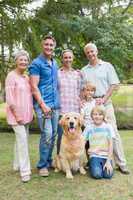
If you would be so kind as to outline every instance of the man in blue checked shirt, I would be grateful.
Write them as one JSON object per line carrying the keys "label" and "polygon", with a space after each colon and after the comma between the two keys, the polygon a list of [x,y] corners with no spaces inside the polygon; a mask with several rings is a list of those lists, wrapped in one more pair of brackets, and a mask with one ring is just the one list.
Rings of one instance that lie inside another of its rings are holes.
{"label": "man in blue checked shirt", "polygon": [[56,45],[56,41],[53,37],[48,35],[44,37],[41,44],[42,46],[42,53],[35,59],[34,59],[29,68],[30,80],[33,95],[34,99],[34,107],[38,120],[39,127],[41,132],[40,144],[39,149],[40,155],[40,159],[37,165],[37,167],[39,171],[39,175],[42,176],[46,176],[50,175],[48,170],[51,166],[52,162],[52,153],[54,145],[55,137],[57,131],[57,127],[59,114],[59,95],[57,81],[57,73],[58,67],[56,62],[53,58],[53,52]]}

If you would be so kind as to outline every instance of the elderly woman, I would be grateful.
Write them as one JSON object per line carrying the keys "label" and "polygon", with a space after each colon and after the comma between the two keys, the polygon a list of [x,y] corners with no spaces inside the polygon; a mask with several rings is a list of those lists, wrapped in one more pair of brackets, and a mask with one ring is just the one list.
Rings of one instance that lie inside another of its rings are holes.
{"label": "elderly woman", "polygon": [[11,125],[15,133],[16,139],[14,151],[15,153],[13,165],[13,169],[16,171],[20,171],[21,180],[24,182],[28,182],[30,180],[30,176],[31,172],[29,155],[28,148],[28,136],[29,124],[32,120],[33,119],[33,115],[32,108],[33,110],[32,101],[32,97],[31,90],[28,77],[24,73],[27,68],[29,61],[29,56],[27,52],[23,50],[22,50],[15,54],[15,62],[16,68],[7,75],[6,81],[5,86],[6,84],[6,92],[7,114],[7,120],[9,125]]}
{"label": "elderly woman", "polygon": [[[64,114],[70,112],[75,112],[79,113],[80,111],[80,98],[81,80],[81,75],[79,70],[75,70],[72,65],[73,64],[74,54],[73,56],[73,51],[69,49],[67,49],[62,52],[62,65],[58,72],[59,89],[60,97],[60,117]],[[59,124],[58,126],[58,130],[57,149],[57,153],[58,155],[60,150],[60,146],[63,130],[62,132],[62,128]]]}

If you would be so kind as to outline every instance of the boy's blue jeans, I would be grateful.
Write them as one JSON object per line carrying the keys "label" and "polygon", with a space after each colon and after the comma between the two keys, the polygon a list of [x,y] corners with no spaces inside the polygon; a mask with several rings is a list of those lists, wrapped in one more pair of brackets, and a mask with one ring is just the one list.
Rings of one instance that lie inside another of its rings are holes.
{"label": "boy's blue jeans", "polygon": [[113,172],[109,174],[107,173],[106,168],[104,171],[103,168],[105,164],[106,160],[105,158],[95,157],[91,157],[89,161],[89,169],[90,175],[94,178],[99,179],[104,178],[109,179],[113,176]]}
{"label": "boy's blue jeans", "polygon": [[57,131],[58,120],[59,116],[59,110],[52,110],[52,113],[50,118],[48,118],[44,116],[42,116],[42,110],[38,108],[39,109],[35,109],[37,115],[39,127],[41,132],[40,143],[39,147],[40,159],[37,165],[38,170],[39,169],[43,168],[47,168],[51,167],[52,161],[52,154],[54,146],[55,139]]}

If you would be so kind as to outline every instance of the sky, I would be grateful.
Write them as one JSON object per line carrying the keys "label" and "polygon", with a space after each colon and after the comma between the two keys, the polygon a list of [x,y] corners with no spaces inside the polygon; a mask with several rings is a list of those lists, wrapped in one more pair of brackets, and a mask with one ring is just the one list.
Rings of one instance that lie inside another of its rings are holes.
{"label": "sky", "polygon": [[[35,9],[42,6],[42,4],[47,0],[34,0],[34,2],[29,4],[28,5],[28,9],[30,10]],[[121,4],[126,6],[129,2],[129,0],[125,0],[125,1],[122,0]],[[117,2],[116,5],[118,5]]]}
{"label": "sky", "polygon": [[41,5],[46,1],[44,0],[36,0],[32,3],[28,4],[28,9],[30,10],[35,9],[39,7],[41,7]]}

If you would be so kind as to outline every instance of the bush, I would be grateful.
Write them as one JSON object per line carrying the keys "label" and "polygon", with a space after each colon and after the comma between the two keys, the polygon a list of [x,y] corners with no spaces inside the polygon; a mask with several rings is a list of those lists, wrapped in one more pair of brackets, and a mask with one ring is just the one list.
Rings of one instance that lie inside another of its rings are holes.
{"label": "bush", "polygon": [[131,78],[129,79],[124,81],[124,83],[129,84],[133,84],[133,78]]}
{"label": "bush", "polygon": [[124,110],[119,110],[121,109],[118,110],[115,112],[117,121],[118,129],[133,129],[133,109],[129,111],[128,109],[128,111]]}
{"label": "bush", "polygon": [[[133,129],[133,100],[132,102],[133,95],[133,85],[121,85],[118,91],[116,91],[112,98],[115,109],[116,117],[119,130],[120,129]],[[10,126],[7,125],[6,119],[5,104],[3,103],[4,104],[0,104],[0,129],[3,131],[7,131],[12,130]],[[38,120],[34,119],[30,126],[30,131],[31,129],[34,134],[34,130],[33,132],[34,129],[36,134],[37,133],[39,132],[38,129],[37,121]]]}

